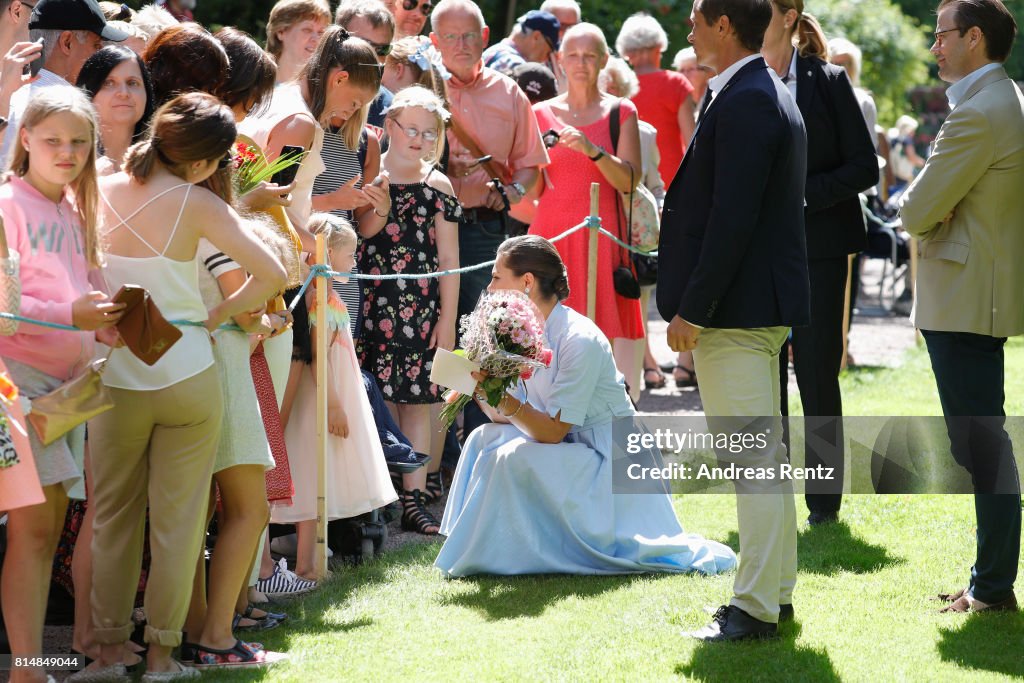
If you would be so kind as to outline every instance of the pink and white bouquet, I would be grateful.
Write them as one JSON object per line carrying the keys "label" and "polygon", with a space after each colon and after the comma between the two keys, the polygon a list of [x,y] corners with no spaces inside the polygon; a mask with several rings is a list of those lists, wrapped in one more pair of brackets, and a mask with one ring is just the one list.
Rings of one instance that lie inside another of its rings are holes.
{"label": "pink and white bouquet", "polygon": [[[482,371],[487,373],[487,378],[480,385],[490,406],[497,407],[507,389],[521,380],[529,379],[536,369],[550,366],[552,351],[544,346],[544,319],[534,303],[523,293],[512,290],[500,290],[485,294],[471,313],[463,317],[460,324],[463,348],[454,352],[480,365]],[[444,394],[445,404],[440,415],[445,430],[451,425],[460,411],[472,400],[471,396],[450,389]]]}

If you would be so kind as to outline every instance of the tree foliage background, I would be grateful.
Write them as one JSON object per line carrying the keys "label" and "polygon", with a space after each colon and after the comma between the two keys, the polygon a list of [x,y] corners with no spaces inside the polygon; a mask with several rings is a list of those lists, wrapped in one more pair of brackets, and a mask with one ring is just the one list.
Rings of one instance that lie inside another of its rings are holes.
{"label": "tree foliage background", "polygon": [[[828,36],[843,36],[857,44],[864,52],[862,85],[874,94],[879,108],[879,122],[890,126],[909,106],[906,94],[913,87],[925,84],[940,84],[935,76],[934,61],[927,51],[934,28],[936,0],[806,0],[806,10],[818,18]],[[581,0],[583,18],[603,28],[612,47],[624,19],[637,11],[646,11],[659,18],[669,37],[669,47],[665,54],[664,65],[668,67],[675,52],[688,45],[686,39],[692,0]],[[265,21],[275,0],[197,0],[196,19],[209,27],[232,25],[247,31],[262,43],[265,39]],[[492,43],[507,34],[516,16],[539,5],[541,0],[478,0],[491,29]],[[1017,44],[1007,64],[1007,70],[1016,80],[1024,80],[1024,47]],[[1024,0],[1004,0],[1020,24],[1024,24]],[[140,0],[130,0],[130,4],[138,6]]]}

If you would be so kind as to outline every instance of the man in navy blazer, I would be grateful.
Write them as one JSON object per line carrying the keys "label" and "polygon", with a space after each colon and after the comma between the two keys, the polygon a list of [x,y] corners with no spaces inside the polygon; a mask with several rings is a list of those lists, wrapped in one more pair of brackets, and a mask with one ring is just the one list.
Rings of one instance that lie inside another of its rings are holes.
{"label": "man in navy blazer", "polygon": [[[693,30],[689,37],[699,64],[719,73],[710,81],[707,102],[690,145],[666,197],[662,221],[657,301],[660,314],[669,321],[668,342],[673,351],[693,350],[704,408],[712,431],[727,418],[744,417],[728,429],[767,424],[765,446],[739,456],[742,463],[771,468],[787,460],[781,434],[778,353],[792,326],[809,323],[809,287],[804,225],[804,198],[807,152],[804,125],[794,99],[777,78],[771,75],[759,51],[772,14],[770,0],[695,0],[690,20]],[[792,618],[792,594],[796,579],[796,518],[792,487],[783,483],[755,490],[750,482],[736,481],[740,558],[731,604],[720,607],[710,625],[691,635],[704,640],[721,641],[776,636],[778,620]]]}

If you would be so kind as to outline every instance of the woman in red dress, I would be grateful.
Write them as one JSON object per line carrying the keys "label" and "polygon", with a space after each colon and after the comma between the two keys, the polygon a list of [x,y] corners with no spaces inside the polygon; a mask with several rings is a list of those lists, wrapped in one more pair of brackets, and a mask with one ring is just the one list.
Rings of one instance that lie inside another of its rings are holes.
{"label": "woman in red dress", "polygon": [[[631,190],[640,181],[640,148],[636,109],[629,100],[616,98],[601,92],[598,86],[598,77],[608,58],[608,47],[600,27],[582,22],[568,30],[561,44],[561,61],[568,80],[567,93],[537,104],[533,108],[542,131],[553,131],[556,135],[546,136],[551,164],[546,168],[544,185],[530,233],[550,239],[582,221],[590,212],[589,188],[592,182],[600,182],[600,213],[603,227],[625,241],[626,227],[619,192]],[[629,261],[628,253],[603,236],[599,241],[595,322],[612,342],[618,370],[631,377],[635,344],[631,342],[644,336],[639,300],[626,299],[613,291],[612,272],[614,268]],[[555,243],[567,270],[571,293],[563,304],[586,315],[589,231],[581,230]],[[613,108],[619,104],[620,133],[617,148],[612,150],[610,123]]]}

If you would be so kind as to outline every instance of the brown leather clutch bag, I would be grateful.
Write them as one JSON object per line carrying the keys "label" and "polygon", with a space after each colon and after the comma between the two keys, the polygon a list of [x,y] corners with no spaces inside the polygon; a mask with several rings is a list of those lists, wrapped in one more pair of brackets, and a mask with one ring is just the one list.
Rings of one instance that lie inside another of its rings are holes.
{"label": "brown leather clutch bag", "polygon": [[116,326],[117,331],[127,347],[134,355],[148,365],[153,365],[181,338],[182,332],[164,318],[147,290],[137,285],[125,284],[114,297],[113,302],[126,304],[123,314]]}

